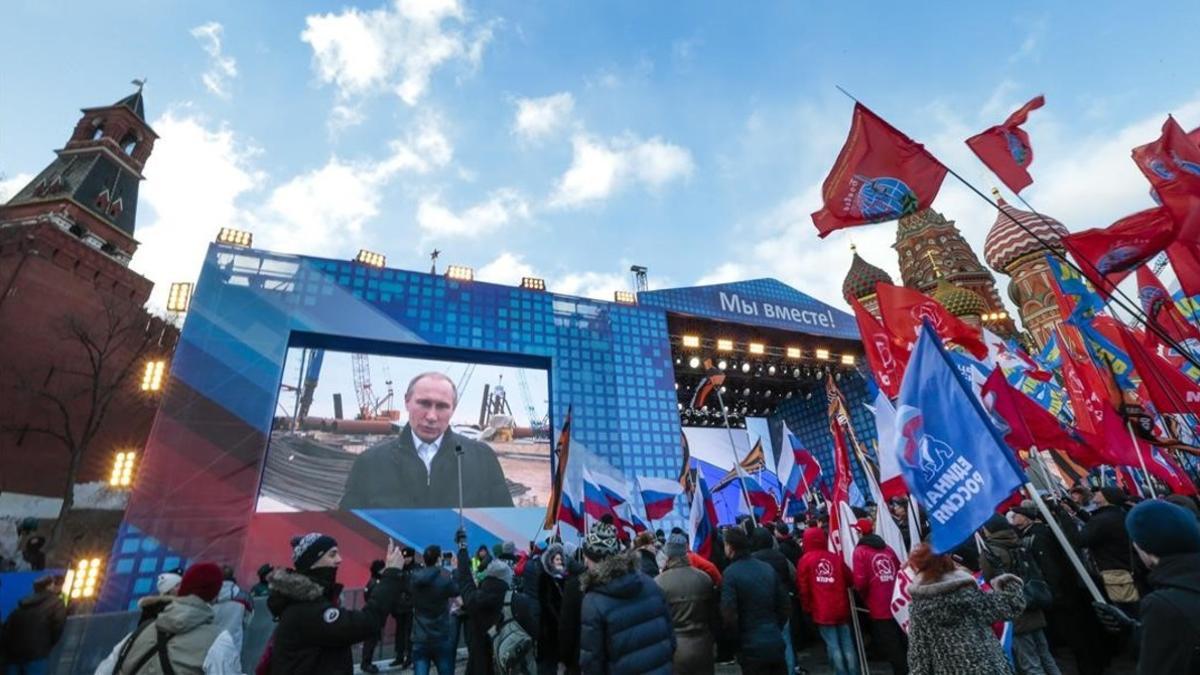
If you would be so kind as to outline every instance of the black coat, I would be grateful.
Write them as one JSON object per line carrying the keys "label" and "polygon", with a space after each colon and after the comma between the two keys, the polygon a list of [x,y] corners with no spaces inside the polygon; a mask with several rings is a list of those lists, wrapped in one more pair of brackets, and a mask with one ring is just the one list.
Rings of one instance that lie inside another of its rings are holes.
{"label": "black coat", "polygon": [[46,591],[39,591],[21,599],[4,624],[0,644],[1,663],[20,664],[46,658],[61,637],[67,614],[66,606],[60,595]]}
{"label": "black coat", "polygon": [[1141,630],[1141,644],[1138,674],[1177,673],[1183,675],[1200,673],[1200,574],[1200,552],[1163,557],[1150,573],[1149,582],[1153,591],[1144,597],[1140,602]]}
{"label": "black coat", "polygon": [[[502,615],[504,599],[510,588],[501,578],[486,576],[476,585],[471,574],[469,563],[464,563],[465,555],[460,560],[456,580],[463,600],[462,613],[467,618],[466,635],[468,650],[468,661],[466,671],[468,675],[493,675],[492,641],[488,631],[499,622]],[[534,600],[519,593],[513,593],[513,616],[520,626],[532,637],[536,638],[538,622]]]}
{"label": "black coat", "polygon": [[569,578],[564,586],[561,610],[561,621],[558,634],[559,638],[558,648],[560,662],[565,663],[568,674],[579,673],[579,664],[582,604],[584,595],[582,588],[582,575],[578,575]]}
{"label": "black coat", "polygon": [[646,549],[639,549],[636,551],[638,570],[652,579],[658,576],[660,571],[655,554],[652,550]]}
{"label": "black coat", "polygon": [[440,644],[449,640],[451,627],[449,608],[449,600],[460,595],[459,588],[446,570],[436,566],[423,568],[412,573],[409,578],[413,598],[414,612],[412,639],[413,644]]}
{"label": "black coat", "polygon": [[741,656],[758,661],[784,663],[785,647],[781,630],[791,612],[787,594],[775,571],[769,564],[749,556],[739,556],[727,567],[723,574],[720,595],[720,606],[726,629],[739,637]]}
{"label": "black coat", "polygon": [[767,563],[774,570],[779,581],[789,593],[796,587],[795,575],[796,571],[795,565],[791,564],[784,554],[773,548],[768,548],[752,552],[752,557]]}
{"label": "black coat", "polygon": [[1044,579],[1049,586],[1054,596],[1054,606],[1059,607],[1079,600],[1082,589],[1081,582],[1069,559],[1048,525],[1040,522],[1035,522],[1019,533],[1023,543],[1032,555]]}
{"label": "black coat", "polygon": [[340,504],[341,509],[394,508],[453,508],[458,506],[458,482],[456,446],[463,450],[462,467],[463,506],[468,507],[512,507],[513,503],[503,472],[494,451],[484,443],[466,438],[447,430],[428,471],[417,453],[410,428],[407,424],[398,436],[371,447],[356,458],[350,472]]}
{"label": "black coat", "polygon": [[1125,526],[1126,511],[1117,505],[1106,505],[1093,512],[1079,535],[1081,545],[1089,550],[1093,562],[1098,570],[1122,570],[1133,571],[1133,553]]}
{"label": "black coat", "polygon": [[792,537],[788,536],[789,537],[777,539],[778,545],[778,549],[788,561],[793,571],[796,567],[802,554],[801,548],[798,542]]}
{"label": "black coat", "polygon": [[354,672],[352,645],[377,636],[385,623],[389,609],[400,584],[399,571],[392,569],[384,570],[379,583],[362,609],[357,611],[341,609],[335,604],[342,587],[326,588],[312,578],[291,570],[281,569],[271,575],[267,606],[277,622],[270,659],[272,675],[348,675]]}
{"label": "black coat", "polygon": [[669,675],[672,671],[673,655],[676,643],[670,612],[662,591],[652,579],[638,571],[631,555],[623,554],[605,560],[584,574],[581,581],[585,594],[582,605],[579,661],[581,672],[587,675]]}

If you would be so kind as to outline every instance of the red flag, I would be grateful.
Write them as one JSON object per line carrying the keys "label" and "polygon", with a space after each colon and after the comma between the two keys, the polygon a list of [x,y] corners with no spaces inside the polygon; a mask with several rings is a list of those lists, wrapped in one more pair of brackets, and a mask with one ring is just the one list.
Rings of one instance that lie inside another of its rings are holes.
{"label": "red flag", "polygon": [[1028,134],[1019,126],[1027,120],[1028,113],[1044,106],[1044,96],[1039,95],[1014,112],[1001,124],[990,128],[966,140],[966,143],[985,165],[1013,192],[1018,193],[1033,182],[1027,169],[1034,158]]}
{"label": "red flag", "polygon": [[1061,241],[1080,265],[1080,269],[1091,282],[1096,290],[1106,296],[1135,268],[1143,264],[1170,244],[1176,235],[1175,224],[1165,207],[1158,207],[1134,213],[1119,220],[1107,228],[1095,228],[1071,234]]}
{"label": "red flag", "polygon": [[981,389],[985,396],[991,395],[992,410],[1007,423],[1009,429],[1004,438],[1012,448],[1027,450],[1033,447],[1044,450],[1057,450],[1067,453],[1073,460],[1090,468],[1103,462],[1096,452],[1073,437],[1061,426],[1055,417],[1039,405],[1009,385],[1000,369],[995,369]]}
{"label": "red flag", "polygon": [[849,298],[856,319],[869,366],[880,389],[890,398],[894,398],[898,395],[907,358],[906,354],[895,346],[892,338],[875,317],[865,310],[857,299]]}
{"label": "red flag", "polygon": [[1171,491],[1177,494],[1193,495],[1197,494],[1196,486],[1188,477],[1186,473],[1170,455],[1165,449],[1148,444],[1139,444],[1139,449],[1143,454],[1147,470],[1170,487]]}
{"label": "red flag", "polygon": [[1178,240],[1200,244],[1200,147],[1187,135],[1170,115],[1163,126],[1160,138],[1148,144],[1135,148],[1132,152],[1133,159],[1148,179],[1159,198],[1178,226]]}
{"label": "red flag", "polygon": [[1131,331],[1120,325],[1118,331],[1132,362],[1142,381],[1142,385],[1159,413],[1190,414],[1200,415],[1200,386],[1175,368],[1163,358],[1147,350]]}
{"label": "red flag", "polygon": [[1176,241],[1166,249],[1166,252],[1180,285],[1186,296],[1191,297],[1200,295],[1200,245],[1180,241]]}
{"label": "red flag", "polygon": [[[1159,280],[1149,268],[1143,266],[1137,270],[1138,295],[1143,310],[1151,323],[1160,329],[1174,342],[1185,343],[1195,351],[1200,351],[1200,330],[1184,318]],[[1152,338],[1156,343],[1162,340],[1152,331],[1147,331],[1147,336]]]}
{"label": "red flag", "polygon": [[1070,400],[1079,434],[1105,464],[1138,466],[1136,450],[1118,412],[1114,408],[1107,383],[1090,359],[1077,357],[1065,346],[1068,342],[1060,336],[1063,380]]}
{"label": "red flag", "polygon": [[954,316],[935,300],[915,290],[879,282],[876,289],[883,325],[890,334],[902,345],[906,355],[915,343],[923,321],[929,320],[937,335],[945,341],[954,342],[966,348],[978,359],[984,359],[989,352],[978,330]]}
{"label": "red flag", "polygon": [[848,137],[830,173],[824,181],[822,191],[824,207],[811,215],[821,238],[838,229],[872,223],[890,221],[931,206],[948,170],[921,145],[906,136],[861,104],[856,103]]}
{"label": "red flag", "polygon": [[830,550],[848,560],[847,549],[851,544],[847,543],[845,548],[841,539],[843,527],[840,503],[849,503],[850,487],[853,479],[848,450],[847,428],[851,425],[849,414],[843,398],[832,377],[826,374],[826,392],[829,403],[828,412],[830,431],[834,444],[834,482],[829,511]]}

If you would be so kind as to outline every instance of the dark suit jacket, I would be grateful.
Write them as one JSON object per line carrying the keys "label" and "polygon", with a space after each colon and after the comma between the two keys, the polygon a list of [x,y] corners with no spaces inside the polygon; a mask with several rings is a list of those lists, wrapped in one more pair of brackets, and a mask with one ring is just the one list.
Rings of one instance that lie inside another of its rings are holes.
{"label": "dark suit jacket", "polygon": [[397,437],[374,446],[363,452],[354,462],[340,504],[341,509],[398,508],[456,508],[458,504],[458,483],[456,445],[462,448],[463,507],[512,507],[513,503],[503,472],[494,452],[487,444],[466,438],[447,430],[428,471],[416,451],[410,426],[406,425]]}

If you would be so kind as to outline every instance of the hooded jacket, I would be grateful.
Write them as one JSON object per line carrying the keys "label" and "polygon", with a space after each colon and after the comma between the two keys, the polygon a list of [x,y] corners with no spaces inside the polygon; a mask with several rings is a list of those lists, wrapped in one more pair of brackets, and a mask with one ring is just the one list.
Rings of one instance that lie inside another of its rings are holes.
{"label": "hooded jacket", "polygon": [[[468,661],[466,671],[469,675],[489,675],[493,674],[492,641],[488,632],[501,618],[506,593],[511,589],[504,579],[485,570],[483,579],[476,585],[470,566],[465,557],[460,555],[456,576],[459,592],[463,600],[462,612],[468,619],[467,625]],[[530,635],[535,637],[538,623],[534,599],[514,592],[512,602],[513,616],[521,627]]]}
{"label": "hooded jacket", "polygon": [[936,581],[927,581],[920,575],[907,587],[911,596],[908,662],[911,675],[1010,675],[1011,670],[1003,650],[992,629],[992,623],[1013,619],[1023,611],[1025,604],[1021,580],[1012,575],[1000,575],[993,580],[993,591],[983,592],[973,576],[961,570],[955,570]]}
{"label": "hooded jacket", "polygon": [[591,675],[630,675],[671,674],[675,641],[669,610],[663,593],[653,580],[637,571],[633,555],[621,554],[606,559],[581,576],[581,589],[585,594],[582,600],[579,661],[581,673]]}
{"label": "hooded jacket", "polygon": [[1086,522],[1079,536],[1080,544],[1088,550],[1097,569],[1101,571],[1112,570],[1121,570],[1132,571],[1134,557],[1125,525],[1125,511],[1120,506],[1108,505],[1097,509]]}
{"label": "hooded jacket", "polygon": [[795,586],[795,564],[789,562],[787,558],[775,547],[773,534],[765,528],[761,527],[755,530],[751,537],[751,543],[754,550],[751,556],[769,564],[775,572],[781,584],[790,592]]}
{"label": "hooded jacket", "polygon": [[[537,578],[537,584],[531,592],[536,595],[540,618],[536,632],[530,634],[537,640],[538,660],[543,661],[557,661],[559,657],[558,645],[564,590],[570,574],[566,556],[561,545],[556,543],[547,547],[539,562],[542,571]],[[556,555],[562,555],[564,564],[562,569],[553,569],[550,562]]]}
{"label": "hooded jacket", "polygon": [[[989,581],[1003,573],[1016,573],[1016,554],[1022,547],[1022,542],[1014,530],[1008,529],[987,535],[985,551],[980,556],[981,571],[985,580]],[[1045,628],[1047,624],[1044,613],[1039,609],[1027,609],[1014,621],[1013,632],[1018,635]]]}
{"label": "hooded jacket", "polygon": [[[173,599],[153,621],[142,626],[119,642],[110,654],[96,669],[95,675],[132,675],[135,667],[148,653],[156,651],[158,631],[170,637],[166,644],[169,662],[177,675],[238,675],[242,672],[239,653],[228,633],[215,624],[212,606],[196,596],[185,596]],[[136,675],[163,675],[157,655],[151,655]],[[119,671],[115,669],[121,653],[132,637],[133,643],[128,649]]]}
{"label": "hooded jacket", "polygon": [[739,639],[742,659],[768,663],[784,663],[784,643],[781,629],[787,620],[790,609],[788,594],[770,565],[747,554],[740,554],[725,568],[720,595],[720,606],[725,628]]}
{"label": "hooded jacket", "polygon": [[850,621],[850,610],[848,592],[849,584],[843,560],[827,549],[827,536],[824,530],[818,527],[812,527],[805,530],[803,537],[803,554],[797,569],[796,580],[797,588],[803,609],[810,614],[814,623],[818,625],[840,625]]}
{"label": "hooded jacket", "polygon": [[1140,601],[1140,614],[1142,623],[1140,657],[1138,665],[1138,675],[1163,673],[1200,674],[1200,576],[1200,552],[1162,557],[1157,565],[1151,569],[1148,580],[1153,590]]}
{"label": "hooded jacket", "polygon": [[713,582],[706,574],[692,567],[685,558],[668,559],[666,567],[655,581],[662,590],[669,607],[677,644],[673,658],[674,672],[698,675],[714,673],[713,642],[713,629],[716,624],[716,596]]}
{"label": "hooded jacket", "polygon": [[871,619],[882,620],[892,619],[891,602],[896,579],[900,566],[899,560],[895,553],[883,540],[879,535],[872,533],[861,537],[852,557],[852,574],[854,588],[865,602]]}
{"label": "hooded jacket", "polygon": [[400,582],[399,570],[385,569],[379,583],[360,611],[346,610],[336,605],[342,587],[335,583],[330,589],[308,576],[292,570],[280,569],[270,575],[270,594],[266,605],[277,622],[272,644],[270,660],[272,675],[348,675],[354,671],[352,645],[378,635],[383,626]]}
{"label": "hooded jacket", "polygon": [[61,637],[67,614],[66,606],[61,596],[49,591],[38,591],[21,599],[4,624],[0,645],[4,646],[2,655],[12,664],[26,663],[46,658]]}
{"label": "hooded jacket", "polygon": [[460,591],[449,574],[440,567],[425,567],[411,573],[409,578],[412,591],[414,610],[414,618],[412,640],[414,644],[441,644],[449,639],[450,629],[449,600],[460,595]]}

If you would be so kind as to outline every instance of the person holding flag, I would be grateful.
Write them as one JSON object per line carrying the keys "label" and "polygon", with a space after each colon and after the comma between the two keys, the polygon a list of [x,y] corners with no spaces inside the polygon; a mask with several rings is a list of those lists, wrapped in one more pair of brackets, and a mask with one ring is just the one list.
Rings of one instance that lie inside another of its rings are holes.
{"label": "person holding flag", "polygon": [[837,675],[857,675],[859,668],[858,655],[850,625],[849,581],[846,567],[840,553],[829,550],[826,532],[821,527],[809,527],[803,534],[803,555],[797,568],[796,583],[799,598],[804,611],[810,616],[825,644],[829,660]]}
{"label": "person holding flag", "polygon": [[[873,640],[891,666],[894,675],[904,675],[908,673],[906,636],[894,618],[892,610],[892,599],[900,565],[897,554],[879,535],[874,533],[874,523],[867,517],[858,520],[855,526],[862,535],[854,551],[852,573],[853,586],[867,606]],[[880,513],[877,517],[885,519],[890,517],[885,513]]]}

